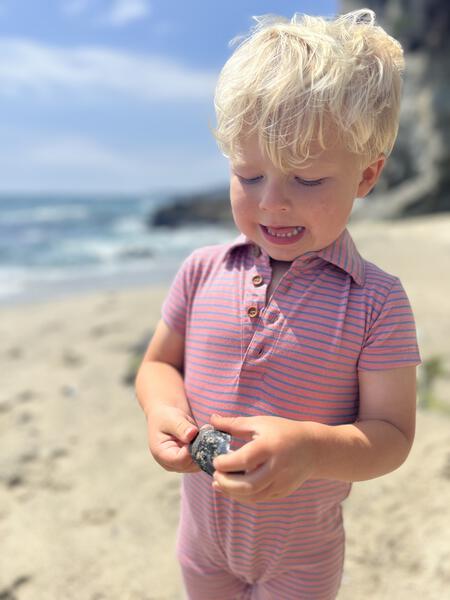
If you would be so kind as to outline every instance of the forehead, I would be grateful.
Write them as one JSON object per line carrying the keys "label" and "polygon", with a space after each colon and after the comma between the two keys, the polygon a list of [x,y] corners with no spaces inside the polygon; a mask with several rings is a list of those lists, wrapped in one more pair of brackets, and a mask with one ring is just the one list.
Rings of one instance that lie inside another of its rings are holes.
{"label": "forehead", "polygon": [[[325,149],[317,142],[311,142],[310,147],[310,154],[308,158],[299,156],[298,163],[285,170],[310,169],[315,167],[326,168],[330,168],[341,165],[355,158],[342,144],[335,140]],[[244,138],[240,141],[236,155],[230,157],[230,162],[234,167],[257,166],[274,166],[273,163],[256,135]],[[283,154],[287,155],[289,153],[281,149],[276,153],[283,163]]]}

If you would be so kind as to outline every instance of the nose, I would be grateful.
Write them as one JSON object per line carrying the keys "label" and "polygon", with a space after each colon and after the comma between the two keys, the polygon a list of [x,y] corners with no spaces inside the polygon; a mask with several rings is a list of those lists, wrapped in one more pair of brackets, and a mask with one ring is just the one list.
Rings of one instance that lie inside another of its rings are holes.
{"label": "nose", "polygon": [[289,201],[285,193],[284,187],[281,183],[267,181],[264,186],[259,201],[259,208],[264,211],[269,212],[285,212],[289,210]]}

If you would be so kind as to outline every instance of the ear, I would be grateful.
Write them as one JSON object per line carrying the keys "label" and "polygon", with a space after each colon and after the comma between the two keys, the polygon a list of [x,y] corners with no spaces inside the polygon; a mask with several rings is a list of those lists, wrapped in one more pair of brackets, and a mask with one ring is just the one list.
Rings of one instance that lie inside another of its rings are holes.
{"label": "ear", "polygon": [[358,186],[357,197],[361,198],[367,195],[376,184],[380,176],[386,162],[386,157],[384,154],[380,154],[377,159],[363,169],[361,181]]}

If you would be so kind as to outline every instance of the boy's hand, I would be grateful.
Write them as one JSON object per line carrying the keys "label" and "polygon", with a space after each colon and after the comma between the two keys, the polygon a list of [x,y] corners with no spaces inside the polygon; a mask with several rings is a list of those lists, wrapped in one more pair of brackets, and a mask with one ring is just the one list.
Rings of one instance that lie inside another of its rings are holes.
{"label": "boy's hand", "polygon": [[200,471],[199,467],[193,462],[189,452],[189,444],[198,432],[198,429],[190,415],[175,407],[169,406],[160,406],[151,412],[147,419],[149,448],[155,460],[166,470],[183,473]]}
{"label": "boy's hand", "polygon": [[[219,456],[214,461],[215,470],[213,485],[215,490],[237,501],[247,504],[253,504],[264,501],[269,501],[287,496],[300,487],[313,473],[315,456],[314,445],[314,423],[268,416],[244,417],[229,418],[213,415],[211,421],[212,426],[249,441],[235,452]],[[245,471],[245,474],[233,474],[232,471]]]}

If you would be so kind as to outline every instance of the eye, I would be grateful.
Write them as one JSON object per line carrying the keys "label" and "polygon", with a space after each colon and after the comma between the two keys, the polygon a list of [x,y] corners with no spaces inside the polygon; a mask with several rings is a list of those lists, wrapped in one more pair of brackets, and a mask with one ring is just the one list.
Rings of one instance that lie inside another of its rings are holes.
{"label": "eye", "polygon": [[295,179],[297,183],[304,186],[311,187],[321,185],[325,180],[326,179],[322,178],[314,180],[309,180],[301,178],[297,176],[296,175]]}
{"label": "eye", "polygon": [[259,176],[252,178],[245,178],[241,176],[236,174],[240,182],[246,185],[251,185],[257,183],[263,179],[263,176]]}

